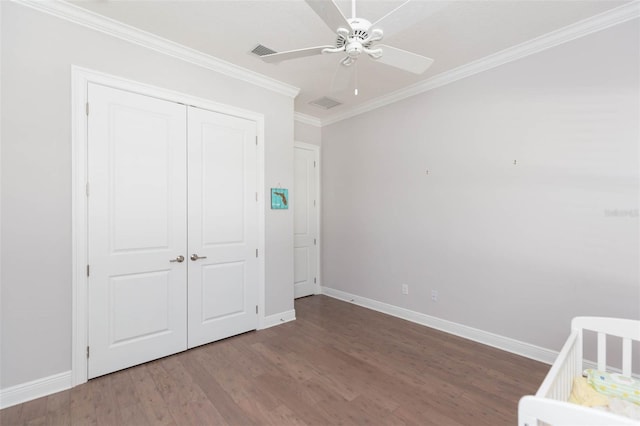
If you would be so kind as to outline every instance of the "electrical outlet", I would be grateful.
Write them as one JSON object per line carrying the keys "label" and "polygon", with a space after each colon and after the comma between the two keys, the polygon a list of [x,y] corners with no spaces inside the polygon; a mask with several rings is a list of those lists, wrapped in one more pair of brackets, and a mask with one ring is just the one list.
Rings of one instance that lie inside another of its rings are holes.
{"label": "electrical outlet", "polygon": [[436,290],[432,290],[431,295],[431,297],[432,301],[437,302],[438,300],[438,291]]}
{"label": "electrical outlet", "polygon": [[402,284],[402,294],[407,295],[409,294],[409,288],[408,284]]}

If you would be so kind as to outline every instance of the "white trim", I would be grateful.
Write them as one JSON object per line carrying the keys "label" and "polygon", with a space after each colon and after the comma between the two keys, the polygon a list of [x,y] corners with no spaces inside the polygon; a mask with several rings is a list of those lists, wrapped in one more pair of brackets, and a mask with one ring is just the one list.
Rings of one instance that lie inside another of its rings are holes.
{"label": "white trim", "polygon": [[[636,0],[618,7],[559,29],[422,81],[413,85],[374,99],[351,109],[322,119],[299,113],[295,113],[295,121],[320,127],[332,124],[428,91],[567,42],[633,19],[640,17],[640,3]],[[203,53],[139,29],[60,0],[39,1],[35,0],[11,0],[22,5],[159,52],[240,80],[295,98],[299,92],[299,88]]]}
{"label": "white trim", "polygon": [[259,232],[258,241],[258,248],[259,252],[258,261],[258,267],[259,271],[258,284],[259,289],[258,298],[259,313],[258,318],[258,329],[262,329],[265,322],[266,290],[266,216],[266,192],[267,190],[265,182],[265,121],[263,115],[257,122],[257,131],[258,139],[257,154],[259,163],[258,170],[258,180],[257,184],[258,190],[258,228]]}
{"label": "white trim", "polygon": [[326,287],[322,287],[322,294],[380,312],[416,323],[477,342],[538,361],[549,364],[553,363],[557,357],[558,352],[513,339],[428,315],[374,300]]}
{"label": "white trim", "polygon": [[123,23],[61,0],[50,0],[46,1],[32,0],[11,0],[16,3],[112,36],[196,65],[242,81],[247,82],[292,98],[296,97],[301,89],[212,56]]}
{"label": "white trim", "polygon": [[321,147],[317,145],[296,141],[294,141],[294,149],[297,148],[309,150],[314,152],[314,157],[317,164],[315,173],[316,183],[316,231],[316,277],[317,279],[314,288],[314,294],[322,294],[321,285],[321,246],[322,242],[321,237],[322,234],[321,229],[322,224],[321,219]]}
{"label": "white trim", "polygon": [[29,382],[7,388],[0,390],[0,409],[2,409],[25,402],[61,391],[71,388],[71,370],[65,372],[56,374]]}
{"label": "white trim", "polygon": [[[0,172],[2,169],[2,119],[3,115],[2,114],[1,102],[2,98],[2,90],[1,77],[0,79]],[[2,271],[2,252],[1,248],[2,236],[2,197],[0,193],[0,281],[1,283]],[[0,383],[2,383],[2,373],[3,369],[2,358],[2,327],[0,327]],[[7,321],[3,318],[2,311],[3,313],[2,304],[2,292],[0,287],[0,323]],[[0,27],[0,71],[2,68],[2,56],[1,52],[2,42],[2,32]],[[3,2],[0,0],[0,26],[2,25],[2,18]],[[2,173],[0,173],[0,188],[2,188],[2,181],[1,177]],[[2,407],[2,399],[0,396],[0,410]],[[1,389],[0,394],[1,396]]]}
{"label": "white trim", "polygon": [[87,102],[87,86],[91,78],[90,74],[84,70],[72,66],[71,73],[72,108],[71,115],[72,144],[71,148],[72,180],[72,207],[71,211],[72,229],[72,323],[72,387],[87,382],[87,369],[86,348],[88,340],[87,329],[87,286],[86,267],[88,263],[87,248],[87,208],[86,197],[87,165],[87,118],[83,107]]}
{"label": "white trim", "polygon": [[322,123],[321,119],[312,116],[297,112],[295,112],[294,115],[294,120],[299,122],[305,124],[311,125],[317,127],[321,127]]}
{"label": "white trim", "polygon": [[276,314],[270,315],[265,317],[262,325],[259,329],[264,329],[283,324],[287,322],[296,320],[295,309],[291,310],[287,311]]}
{"label": "white trim", "polygon": [[[87,173],[87,117],[85,111],[87,99],[87,86],[89,82],[117,88],[137,93],[239,117],[256,122],[258,141],[258,163],[257,167],[258,185],[264,194],[265,157],[265,119],[263,114],[196,97],[76,66],[71,67],[72,104],[72,267],[72,385],[76,386],[87,381],[87,361],[86,357],[88,309],[87,300],[87,279],[86,275],[87,255],[86,187]],[[258,201],[259,229],[259,252],[264,254],[258,258],[259,264],[259,303],[258,329],[262,328],[265,323],[264,313],[265,295],[265,198],[260,196]]]}
{"label": "white trim", "polygon": [[413,85],[374,99],[341,113],[320,120],[322,126],[326,126],[402,100],[428,91],[502,65],[608,28],[640,17],[640,2],[634,1],[559,29],[490,55],[437,75]]}

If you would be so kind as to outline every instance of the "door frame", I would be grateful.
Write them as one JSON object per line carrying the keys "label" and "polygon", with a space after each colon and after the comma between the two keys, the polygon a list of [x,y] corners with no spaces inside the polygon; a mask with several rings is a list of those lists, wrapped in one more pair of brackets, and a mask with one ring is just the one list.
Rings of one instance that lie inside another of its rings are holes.
{"label": "door frame", "polygon": [[[264,161],[265,119],[263,114],[131,80],[89,69],[71,65],[71,130],[72,198],[71,202],[72,226],[72,268],[71,273],[72,295],[72,361],[71,365],[72,387],[87,382],[88,305],[88,286],[87,267],[88,263],[87,192],[87,145],[88,141],[87,90],[89,82],[135,93],[242,118],[254,121],[257,126],[257,187],[259,192],[258,199],[258,253],[265,253],[265,166]],[[258,330],[265,327],[265,255],[258,257]]]}
{"label": "door frame", "polygon": [[321,233],[321,147],[317,145],[296,141],[294,141],[294,149],[299,148],[313,151],[317,162],[317,167],[315,168],[316,188],[316,231],[317,235],[316,256],[316,273],[317,281],[314,287],[314,294],[321,294],[321,246],[322,242]]}

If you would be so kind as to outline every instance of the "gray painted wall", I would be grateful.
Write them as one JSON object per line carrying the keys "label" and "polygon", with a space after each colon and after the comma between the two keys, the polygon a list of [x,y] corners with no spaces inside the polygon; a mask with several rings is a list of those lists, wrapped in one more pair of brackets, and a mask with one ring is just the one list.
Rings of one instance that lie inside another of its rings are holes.
{"label": "gray painted wall", "polygon": [[[265,151],[265,184],[267,188],[280,185],[293,187],[293,100],[285,96],[239,81],[9,2],[0,2],[2,10],[2,47],[1,70],[2,102],[1,251],[1,343],[0,388],[5,388],[70,370],[71,364],[71,189],[70,71],[73,64],[262,113],[265,117],[266,144]],[[291,211],[270,211],[266,211],[266,315],[293,310],[293,219]]]}
{"label": "gray painted wall", "polygon": [[[639,137],[640,49],[639,24],[637,19],[345,121],[322,128],[323,167],[322,274],[326,286],[558,351],[568,334],[570,318],[579,315],[600,315],[640,319],[639,240]],[[410,284],[409,296],[401,295],[401,283]],[[431,301],[431,290],[439,291],[439,302]]]}
{"label": "gray painted wall", "polygon": [[295,121],[294,124],[294,137],[296,141],[321,146],[321,128],[308,124]]}

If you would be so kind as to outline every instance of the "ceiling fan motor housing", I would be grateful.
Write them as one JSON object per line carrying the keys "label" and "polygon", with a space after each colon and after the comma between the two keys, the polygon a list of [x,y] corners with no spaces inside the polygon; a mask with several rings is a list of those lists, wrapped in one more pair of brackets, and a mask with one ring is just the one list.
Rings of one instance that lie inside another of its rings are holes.
{"label": "ceiling fan motor housing", "polygon": [[[265,62],[276,63],[281,61],[320,54],[341,53],[346,54],[340,62],[344,66],[352,66],[363,53],[375,60],[387,65],[420,75],[433,63],[433,59],[425,57],[421,55],[378,43],[384,38],[385,34],[382,28],[390,15],[395,14],[410,1],[406,0],[399,6],[373,23],[368,20],[356,17],[355,0],[352,0],[352,18],[346,18],[334,0],[305,0],[306,2],[331,30],[337,33],[334,45],[327,45],[268,54],[261,56]],[[403,8],[405,16],[412,13],[409,9]]]}
{"label": "ceiling fan motor housing", "polygon": [[358,56],[362,53],[363,49],[362,44],[359,42],[352,42],[347,44],[346,48],[346,52],[349,57],[354,58]]}
{"label": "ceiling fan motor housing", "polygon": [[369,32],[368,31],[371,26],[371,23],[365,19],[359,18],[352,18],[348,20],[351,27],[351,30],[346,37],[339,31],[336,43],[336,48],[343,48],[349,57],[355,59],[364,51],[364,48],[370,47],[371,42],[362,43],[366,40],[370,38]]}

